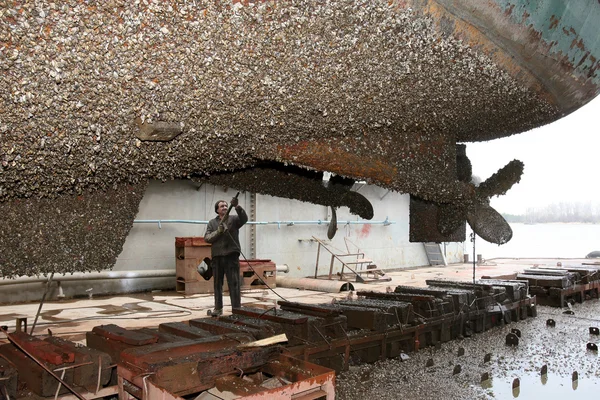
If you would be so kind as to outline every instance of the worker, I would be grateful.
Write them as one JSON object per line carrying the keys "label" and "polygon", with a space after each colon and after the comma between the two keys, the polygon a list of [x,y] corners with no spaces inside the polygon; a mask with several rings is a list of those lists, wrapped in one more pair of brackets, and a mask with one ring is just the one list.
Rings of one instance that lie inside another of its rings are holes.
{"label": "worker", "polygon": [[215,305],[214,310],[209,314],[215,317],[223,314],[223,288],[224,276],[226,276],[227,280],[232,308],[241,308],[240,280],[240,269],[239,258],[241,250],[239,239],[239,229],[249,220],[245,211],[239,204],[236,196],[231,201],[231,207],[235,208],[237,215],[229,215],[229,210],[227,202],[223,200],[218,200],[215,204],[215,211],[218,215],[213,219],[209,221],[204,238],[207,243],[211,243],[211,253],[214,284],[214,295]]}

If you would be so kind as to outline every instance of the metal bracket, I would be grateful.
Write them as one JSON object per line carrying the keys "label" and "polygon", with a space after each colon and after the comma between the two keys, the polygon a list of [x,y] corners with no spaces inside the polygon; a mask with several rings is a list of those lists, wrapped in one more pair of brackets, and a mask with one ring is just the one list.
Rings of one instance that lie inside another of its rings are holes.
{"label": "metal bracket", "polygon": [[27,333],[27,318],[25,317],[20,317],[16,318],[16,323],[15,332],[22,332]]}

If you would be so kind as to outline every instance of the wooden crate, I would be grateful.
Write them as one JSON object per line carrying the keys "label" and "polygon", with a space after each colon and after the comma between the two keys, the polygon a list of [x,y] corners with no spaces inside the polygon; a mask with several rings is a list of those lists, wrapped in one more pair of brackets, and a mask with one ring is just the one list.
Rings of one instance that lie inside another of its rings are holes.
{"label": "wooden crate", "polygon": [[201,262],[207,260],[210,264],[211,256],[211,245],[205,242],[203,237],[175,237],[175,244],[176,266],[176,291],[188,295],[195,294],[210,293],[214,293],[212,277],[208,282],[196,271]]}
{"label": "wooden crate", "polygon": [[276,287],[276,264],[267,259],[249,259],[251,260],[240,259],[241,289],[264,288],[268,287],[257,277],[260,277],[269,287],[274,288]]}
{"label": "wooden crate", "polygon": [[[176,266],[176,291],[188,295],[214,293],[214,287],[213,279],[206,280],[197,272],[197,268],[203,260],[209,264],[211,260],[211,245],[205,242],[202,237],[176,237],[175,244]],[[261,259],[252,259],[250,260],[240,259],[241,290],[267,287],[256,275],[257,275],[273,289],[276,285],[276,265],[271,260]],[[224,291],[228,290],[226,279],[224,285]]]}

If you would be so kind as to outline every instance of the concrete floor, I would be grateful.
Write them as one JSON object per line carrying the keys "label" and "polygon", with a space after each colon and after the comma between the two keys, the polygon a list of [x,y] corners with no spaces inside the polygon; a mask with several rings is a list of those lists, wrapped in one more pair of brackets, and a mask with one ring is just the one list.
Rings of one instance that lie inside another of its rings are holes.
{"label": "concrete floor", "polygon": [[[114,324],[127,328],[140,327],[155,327],[164,322],[186,321],[190,319],[205,317],[213,305],[212,295],[198,295],[186,296],[174,291],[158,291],[114,296],[95,296],[90,299],[73,299],[49,302],[44,304],[35,328],[35,335],[46,335],[49,328],[56,335],[62,336],[70,340],[84,343],[85,333],[97,325]],[[425,267],[389,272],[392,281],[367,284],[354,284],[356,290],[370,290],[381,291],[392,290],[396,285],[425,286],[426,279],[449,279],[470,281],[473,277],[473,264],[454,264],[443,267]],[[313,304],[330,302],[335,299],[347,297],[350,293],[326,293],[309,290],[301,290],[285,288],[276,288],[277,295],[266,289],[242,291],[242,305],[272,306],[282,297],[286,300]],[[485,276],[502,276],[511,274],[536,265],[556,266],[559,261],[564,266],[581,264],[586,259],[494,259],[476,267],[476,279]],[[27,317],[29,333],[40,303],[0,305],[0,325],[7,325],[9,332],[15,329],[16,317]],[[230,313],[230,303],[227,294],[224,298],[225,314]],[[6,342],[6,338],[0,338],[0,343]]]}

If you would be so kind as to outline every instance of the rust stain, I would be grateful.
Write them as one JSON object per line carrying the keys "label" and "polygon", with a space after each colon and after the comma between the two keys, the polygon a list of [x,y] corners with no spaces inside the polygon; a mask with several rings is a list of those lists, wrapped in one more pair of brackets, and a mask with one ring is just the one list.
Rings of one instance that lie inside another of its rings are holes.
{"label": "rust stain", "polygon": [[585,51],[585,47],[582,39],[576,40],[578,39],[574,39],[571,44],[570,48],[572,49],[575,47],[579,48],[580,50]]}
{"label": "rust stain", "polygon": [[394,167],[370,156],[362,156],[358,154],[345,151],[327,144],[316,143],[308,141],[302,141],[297,144],[289,146],[285,146],[281,145],[276,148],[276,152],[279,158],[301,165],[308,166],[323,171],[327,171],[347,176],[371,178],[381,183],[391,184],[397,175],[397,169]]}
{"label": "rust stain", "polygon": [[369,224],[364,224],[359,233],[359,238],[362,239],[366,238],[370,235],[371,229],[371,225]]}
{"label": "rust stain", "polygon": [[555,29],[560,21],[561,20],[554,15],[552,15],[550,19],[550,24],[549,29]]}

